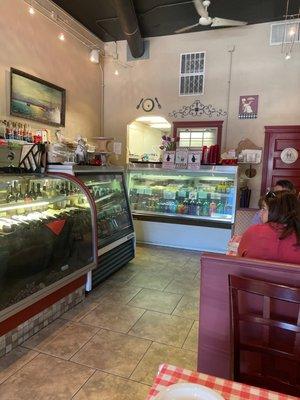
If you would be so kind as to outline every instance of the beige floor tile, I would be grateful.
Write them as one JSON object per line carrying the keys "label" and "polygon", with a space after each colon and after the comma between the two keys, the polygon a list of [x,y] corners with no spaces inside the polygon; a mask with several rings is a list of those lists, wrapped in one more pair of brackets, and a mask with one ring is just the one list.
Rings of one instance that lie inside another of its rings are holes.
{"label": "beige floor tile", "polygon": [[171,282],[170,283],[164,290],[166,292],[175,293],[185,295],[183,294],[190,295],[188,296],[199,298],[200,288],[198,281],[193,279],[189,276],[188,279],[176,279]]}
{"label": "beige floor tile", "polygon": [[101,303],[105,301],[119,302],[123,304],[127,303],[142,290],[140,288],[132,286],[125,286],[123,287],[113,287],[102,296],[99,302]]}
{"label": "beige floor tile", "polygon": [[198,283],[200,287],[201,279],[201,272],[198,272],[195,277],[194,280],[198,282]]}
{"label": "beige floor tile", "polygon": [[189,260],[183,267],[186,272],[191,272],[189,273],[197,274],[199,272],[200,268],[200,260],[196,262],[191,261]]}
{"label": "beige floor tile", "polygon": [[72,359],[74,361],[79,363],[124,377],[129,377],[144,354],[149,347],[151,343],[150,341],[110,331],[103,330],[94,336]]}
{"label": "beige floor tile", "polygon": [[90,292],[89,292],[87,296],[87,300],[91,302],[96,302],[102,298],[105,294],[110,292],[112,289],[116,287],[116,284],[110,283],[109,285],[105,280],[105,282],[95,288]]}
{"label": "beige floor tile", "polygon": [[99,304],[97,308],[93,310],[84,317],[81,321],[81,323],[98,327],[100,327],[118,332],[127,333],[131,327],[135,324],[145,311],[144,309],[129,306],[107,300]]}
{"label": "beige floor tile", "polygon": [[129,286],[135,286],[145,288],[153,289],[162,290],[171,282],[172,278],[169,276],[155,275],[152,273],[142,272],[138,272],[128,283]]}
{"label": "beige floor tile", "polygon": [[69,321],[62,319],[57,319],[46,327],[31,337],[26,341],[23,344],[24,347],[34,349],[42,345],[46,345],[53,340],[53,338],[62,333],[66,326],[68,326],[69,322]]}
{"label": "beige floor tile", "polygon": [[196,253],[190,254],[189,260],[192,262],[200,263],[201,255],[202,257],[202,252],[194,252]]}
{"label": "beige floor tile", "polygon": [[126,268],[126,266],[120,270],[115,273],[110,277],[110,281],[114,282],[125,283],[129,280],[135,275],[137,271],[133,271],[129,269]]}
{"label": "beige floor tile", "polygon": [[48,338],[40,337],[40,340],[34,338],[24,343],[24,346],[52,355],[62,358],[66,359],[70,359],[82,346],[88,342],[91,338],[99,329],[94,327],[72,323],[70,322],[55,333],[49,336]]}
{"label": "beige floor tile", "polygon": [[173,264],[177,266],[181,266],[185,265],[189,258],[188,256],[178,255],[176,253],[172,255],[156,253],[154,254],[141,257],[138,258],[138,261],[150,263],[148,264],[155,264],[160,265],[165,264]]}
{"label": "beige floor tile", "polygon": [[39,354],[36,352],[22,347],[18,347],[13,350],[6,355],[0,358],[0,384],[6,380],[10,376],[14,374],[21,368]]}
{"label": "beige floor tile", "polygon": [[157,343],[153,343],[142,360],[139,364],[134,372],[131,377],[133,379],[146,384],[152,385],[155,377],[158,371],[159,365],[165,362],[180,367],[192,370],[196,370],[197,353],[185,349],[181,349]]}
{"label": "beige floor tile", "polygon": [[198,321],[195,321],[187,338],[183,346],[184,349],[195,351],[197,352],[198,350]]}
{"label": "beige floor tile", "polygon": [[183,318],[171,315],[164,314],[156,312],[147,311],[131,329],[129,332],[129,334],[158,342],[163,343],[174,346],[181,347],[183,344],[187,336],[192,325],[193,321]]}
{"label": "beige floor tile", "polygon": [[75,322],[79,321],[82,318],[90,311],[98,306],[98,303],[95,301],[91,301],[88,299],[86,299],[62,315],[61,318],[64,319]]}
{"label": "beige floor tile", "polygon": [[162,292],[158,290],[148,289],[142,289],[127,305],[138,307],[149,310],[157,311],[170,314],[174,309],[178,303],[182,296],[177,294],[169,293]]}
{"label": "beige floor tile", "polygon": [[74,400],[141,400],[145,400],[150,389],[150,387],[146,385],[128,380],[123,378],[108,374],[103,372],[97,371],[91,378],[82,388],[77,394],[74,398]]}
{"label": "beige floor tile", "polygon": [[173,312],[172,314],[178,316],[195,320],[198,320],[199,316],[199,299],[195,297],[184,295]]}
{"label": "beige floor tile", "polygon": [[36,357],[3,383],[0,387],[0,396],[1,400],[57,400],[55,399],[67,400],[71,398],[89,378],[94,371],[90,368],[63,360],[50,356],[41,354]]}

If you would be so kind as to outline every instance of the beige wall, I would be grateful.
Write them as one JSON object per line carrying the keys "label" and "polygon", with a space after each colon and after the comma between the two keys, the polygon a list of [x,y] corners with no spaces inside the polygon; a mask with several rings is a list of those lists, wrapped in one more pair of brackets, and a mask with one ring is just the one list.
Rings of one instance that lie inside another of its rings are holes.
{"label": "beige wall", "polygon": [[139,155],[141,157],[145,153],[157,154],[158,156],[162,153],[159,147],[162,141],[161,138],[164,134],[160,129],[153,128],[146,124],[142,123],[138,121],[135,121],[128,126],[127,148],[127,152],[133,154]]}
{"label": "beige wall", "polygon": [[[192,103],[196,98],[195,96],[178,96],[179,58],[181,52],[206,51],[205,94],[197,97],[204,103],[227,110],[226,102],[228,93],[229,49],[235,46],[233,57],[230,100],[229,104],[228,133],[227,143],[223,143],[227,148],[236,147],[240,140],[247,137],[258,145],[264,146],[264,125],[293,124],[300,124],[300,45],[295,43],[292,59],[286,61],[280,51],[280,46],[269,46],[270,23],[234,28],[212,30],[203,32],[152,38],[150,40],[150,59],[136,61],[127,63],[132,67],[125,68],[119,65],[111,58],[107,58],[105,64],[105,131],[119,138],[125,147],[127,123],[144,114],[142,109],[137,110],[136,106],[142,97],[158,97],[162,106],[161,110],[153,110],[150,114],[163,116],[170,121],[169,112],[177,110],[183,105]],[[238,120],[238,105],[239,95],[259,94],[258,118],[254,120]],[[260,188],[261,172],[259,167],[259,174],[249,182],[254,192],[252,205],[256,204]],[[120,60],[126,61],[126,43],[121,41],[118,45]],[[114,54],[115,46],[112,42],[106,45],[108,53]],[[199,120],[216,120],[221,118],[198,117]],[[223,138],[225,137],[226,121],[224,121]],[[117,66],[120,75],[113,75]],[[125,149],[121,162],[125,162]]]}
{"label": "beige wall", "polygon": [[[71,137],[75,137],[80,133],[86,136],[98,136],[100,128],[100,80],[101,76],[99,66],[91,63],[88,56],[89,49],[66,33],[66,42],[59,41],[57,37],[61,29],[37,12],[33,17],[28,14],[28,6],[21,0],[0,0],[0,118],[5,116],[9,119],[9,73],[10,67],[14,67],[62,87],[66,89],[67,100],[66,107],[66,120],[65,135]],[[31,123],[32,127],[40,127],[46,125]],[[11,116],[11,120],[22,121],[17,118]]]}

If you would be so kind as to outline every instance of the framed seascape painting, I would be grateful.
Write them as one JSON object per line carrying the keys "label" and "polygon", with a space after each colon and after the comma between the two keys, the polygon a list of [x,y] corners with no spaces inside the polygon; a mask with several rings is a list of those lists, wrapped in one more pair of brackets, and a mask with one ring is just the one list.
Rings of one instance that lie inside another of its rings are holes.
{"label": "framed seascape painting", "polygon": [[11,115],[32,120],[46,124],[56,126],[65,126],[65,113],[66,93],[65,89],[13,68],[11,68],[10,107],[10,113]]}

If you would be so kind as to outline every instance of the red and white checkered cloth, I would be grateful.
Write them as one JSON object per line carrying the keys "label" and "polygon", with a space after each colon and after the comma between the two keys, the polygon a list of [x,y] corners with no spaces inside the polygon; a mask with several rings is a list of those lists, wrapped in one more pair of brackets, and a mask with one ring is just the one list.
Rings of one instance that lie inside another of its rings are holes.
{"label": "red and white checkered cloth", "polygon": [[160,365],[158,374],[155,379],[154,383],[146,400],[155,400],[156,396],[163,388],[176,383],[196,383],[210,388],[214,390],[224,397],[225,400],[239,400],[243,399],[252,400],[294,400],[298,398],[291,396],[274,392],[268,390],[247,385],[200,373],[191,371],[166,364]]}

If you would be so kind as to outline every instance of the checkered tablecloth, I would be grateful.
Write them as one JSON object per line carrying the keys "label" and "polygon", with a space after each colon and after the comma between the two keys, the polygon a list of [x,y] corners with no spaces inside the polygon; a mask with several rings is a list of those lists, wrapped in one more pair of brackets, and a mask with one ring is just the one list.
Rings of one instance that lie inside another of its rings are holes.
{"label": "checkered tablecloth", "polygon": [[163,388],[176,383],[196,383],[210,388],[214,390],[224,397],[225,400],[239,400],[243,399],[252,400],[294,400],[299,398],[294,397],[247,385],[200,373],[191,371],[166,364],[162,364],[159,368],[159,372],[149,393],[147,400],[155,400],[156,396]]}

